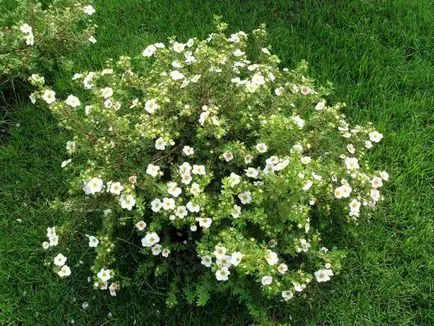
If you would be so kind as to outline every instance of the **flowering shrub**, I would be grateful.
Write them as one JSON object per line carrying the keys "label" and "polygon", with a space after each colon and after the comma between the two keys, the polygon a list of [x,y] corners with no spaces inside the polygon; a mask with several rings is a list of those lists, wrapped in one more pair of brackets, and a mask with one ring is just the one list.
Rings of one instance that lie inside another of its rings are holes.
{"label": "flowering shrub", "polygon": [[[371,170],[365,155],[383,136],[371,126],[350,126],[341,112],[342,104],[329,105],[324,98],[329,92],[326,88],[316,86],[306,74],[307,66],[304,62],[295,70],[279,69],[279,59],[267,48],[265,27],[254,30],[250,36],[243,32],[225,36],[226,25],[218,21],[217,31],[204,40],[193,38],[184,43],[171,38],[169,44],[157,43],[147,46],[138,58],[121,57],[117,63],[108,60],[106,69],[75,74],[73,78],[83,89],[61,99],[41,82],[33,97],[47,103],[60,122],[73,136],[66,146],[68,157],[61,165],[72,175],[69,200],[55,205],[69,217],[66,225],[49,228],[44,248],[51,250],[49,263],[62,278],[72,275],[64,254],[70,237],[95,250],[92,272],[92,286],[115,295],[121,287],[131,285],[132,270],[139,281],[142,277],[168,278],[173,282],[166,302],[175,305],[178,293],[183,293],[189,301],[204,305],[213,292],[232,291],[250,307],[254,306],[258,291],[266,298],[288,301],[297,296],[312,282],[327,282],[339,271],[344,252],[326,248],[321,237],[336,220],[353,223],[371,210],[381,198],[379,189],[389,176],[386,172]],[[141,256],[123,262],[126,249],[140,251]]]}
{"label": "flowering shrub", "polygon": [[84,5],[75,1],[69,0],[56,1],[51,5],[45,8],[38,2],[30,0],[19,0],[15,7],[0,17],[0,82],[1,88],[7,88],[8,83],[18,78],[26,80],[32,72],[46,72],[51,70],[66,54],[87,43],[96,41],[94,37],[94,27],[91,23],[90,16],[96,11],[90,4]]}

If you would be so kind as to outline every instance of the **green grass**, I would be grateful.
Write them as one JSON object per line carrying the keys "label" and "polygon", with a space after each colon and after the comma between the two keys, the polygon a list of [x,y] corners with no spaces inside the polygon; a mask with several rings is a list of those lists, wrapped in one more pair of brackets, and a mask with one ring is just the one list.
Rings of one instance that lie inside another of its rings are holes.
{"label": "green grass", "polygon": [[[205,37],[212,30],[212,14],[222,15],[232,31],[242,30],[249,32],[263,22],[267,24],[273,49],[282,60],[282,66],[294,67],[302,58],[310,62],[310,75],[322,83],[330,79],[336,87],[332,100],[347,102],[346,112],[352,122],[361,124],[372,121],[384,135],[384,142],[370,155],[374,167],[386,168],[392,177],[384,192],[386,199],[371,221],[362,221],[355,232],[338,232],[333,240],[336,245],[349,251],[343,272],[331,282],[317,289],[312,299],[296,301],[283,313],[277,310],[269,312],[276,321],[286,321],[298,325],[434,325],[434,229],[433,225],[434,129],[434,5],[431,0],[397,1],[337,0],[213,1],[175,0],[171,1],[97,0],[95,22],[99,25],[96,45],[71,56],[76,71],[89,70],[102,65],[107,58],[124,54],[137,55],[149,42],[165,40],[167,36],[178,35],[182,41],[194,36]],[[109,298],[91,290],[86,281],[87,272],[84,266],[76,276],[62,282],[47,268],[42,265],[45,255],[41,248],[47,225],[57,224],[65,217],[56,215],[49,207],[50,199],[65,196],[67,187],[65,176],[59,166],[64,157],[63,150],[67,136],[44,108],[24,105],[15,110],[10,124],[10,140],[0,151],[0,325],[61,325],[74,318],[77,325],[132,325],[136,319],[138,325],[218,325],[223,324],[244,325],[250,322],[247,312],[237,304],[236,298],[221,297],[214,300],[205,309],[183,305],[173,310],[164,307],[164,294],[146,284],[140,291],[122,291],[117,298]],[[67,93],[71,87],[71,72],[58,72],[56,87]],[[80,305],[87,300],[91,307],[84,311]]]}

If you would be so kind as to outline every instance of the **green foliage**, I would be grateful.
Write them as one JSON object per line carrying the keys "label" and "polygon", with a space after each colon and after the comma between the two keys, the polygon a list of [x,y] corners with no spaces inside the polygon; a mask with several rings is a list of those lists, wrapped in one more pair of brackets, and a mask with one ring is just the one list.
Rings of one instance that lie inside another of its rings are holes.
{"label": "green foliage", "polygon": [[[124,275],[117,265],[125,263],[123,246],[142,242],[144,259],[136,257],[138,276],[159,279],[166,277],[172,280],[167,303],[172,307],[177,301],[178,288],[187,288],[186,301],[203,306],[214,292],[232,291],[256,314],[264,305],[258,295],[287,302],[305,289],[310,281],[325,282],[341,269],[342,253],[322,246],[321,234],[334,221],[355,221],[362,213],[367,215],[380,199],[379,189],[389,177],[387,173],[371,170],[364,154],[384,137],[370,125],[351,127],[340,110],[342,105],[328,105],[324,97],[329,94],[329,89],[317,87],[307,75],[307,64],[303,61],[296,70],[278,68],[279,59],[265,45],[267,36],[264,27],[254,30],[251,37],[242,31],[226,36],[227,25],[216,18],[216,31],[203,40],[192,38],[182,44],[172,37],[167,48],[162,42],[148,45],[140,57],[122,57],[115,63],[110,59],[103,70],[75,74],[73,79],[82,82],[81,99],[71,94],[63,101],[36,76],[30,81],[40,89],[31,95],[47,103],[62,127],[70,131],[74,137],[65,145],[69,158],[61,164],[75,176],[70,188],[71,199],[63,204],[69,222],[58,229],[49,228],[44,248],[56,247],[60,241],[62,248],[79,245],[87,236],[90,247],[96,247],[95,261],[92,267],[94,289],[109,290],[111,295],[126,285],[122,278],[132,276],[134,266]],[[59,253],[54,259],[54,271],[67,278],[72,272]],[[340,212],[336,215],[330,214],[331,204]],[[75,241],[78,229],[83,239]]]}

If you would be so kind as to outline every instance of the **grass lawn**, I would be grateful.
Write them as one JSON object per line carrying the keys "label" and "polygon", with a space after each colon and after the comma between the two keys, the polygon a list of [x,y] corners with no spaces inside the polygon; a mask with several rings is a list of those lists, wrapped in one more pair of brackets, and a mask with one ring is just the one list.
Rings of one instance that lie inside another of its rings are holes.
{"label": "grass lawn", "polygon": [[[270,307],[270,315],[276,324],[283,322],[295,325],[434,325],[434,185],[434,4],[431,0],[395,1],[349,0],[220,0],[214,1],[202,0],[95,0],[95,22],[99,25],[96,44],[71,56],[75,72],[99,68],[106,59],[124,54],[137,55],[151,42],[162,41],[175,34],[183,41],[195,36],[203,38],[213,29],[212,16],[219,13],[230,26],[230,31],[251,31],[264,21],[267,25],[273,50],[282,60],[282,66],[293,68],[302,58],[310,62],[310,75],[322,83],[329,80],[335,85],[334,100],[348,103],[346,112],[352,123],[364,124],[371,120],[384,135],[383,141],[371,154],[372,166],[387,169],[391,177],[384,193],[386,199],[371,221],[362,220],[356,231],[336,233],[334,241],[338,247],[347,249],[349,253],[342,273],[323,286],[308,300],[296,300],[284,311]],[[56,215],[49,207],[49,201],[66,195],[67,183],[60,164],[65,158],[64,145],[68,137],[44,108],[24,104],[13,111],[8,143],[0,147],[0,325],[63,325],[74,320],[77,325],[195,325],[244,325],[252,322],[246,310],[238,305],[236,298],[219,297],[203,308],[182,305],[173,310],[164,307],[164,293],[147,283],[140,291],[134,289],[122,291],[114,298],[92,291],[86,281],[87,273],[83,267],[81,273],[61,282],[43,263],[45,255],[40,243],[45,240],[46,227],[58,223],[65,217]],[[66,92],[71,90],[71,72],[61,71],[58,75],[56,89]],[[84,301],[89,303],[89,309],[81,308]]]}

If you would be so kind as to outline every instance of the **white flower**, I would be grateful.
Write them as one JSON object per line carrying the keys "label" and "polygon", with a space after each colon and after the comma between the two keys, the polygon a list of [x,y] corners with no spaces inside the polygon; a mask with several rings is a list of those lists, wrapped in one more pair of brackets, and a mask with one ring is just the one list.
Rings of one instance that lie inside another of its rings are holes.
{"label": "white flower", "polygon": [[83,12],[89,15],[91,15],[95,13],[96,11],[93,7],[92,5],[87,5],[83,7]]}
{"label": "white flower", "polygon": [[350,158],[346,158],[345,161],[346,168],[349,170],[354,170],[359,169],[358,159],[354,157]]}
{"label": "white flower", "polygon": [[158,176],[160,169],[160,167],[156,165],[150,164],[149,164],[147,168],[146,173],[152,176],[153,177],[154,177]]}
{"label": "white flower", "polygon": [[326,103],[323,99],[322,101],[318,102],[315,107],[315,110],[320,111],[324,109]]}
{"label": "white flower", "polygon": [[231,153],[233,152],[227,151],[223,153],[223,157],[225,160],[227,162],[231,161],[233,158],[233,154]]}
{"label": "white flower", "polygon": [[174,210],[176,206],[175,204],[175,200],[172,198],[163,198],[162,208],[165,210]]}
{"label": "white flower", "polygon": [[86,105],[85,108],[85,114],[88,115],[92,112],[93,107],[90,105]]}
{"label": "white flower", "polygon": [[154,99],[150,99],[145,102],[145,110],[149,113],[151,114],[155,112],[159,107],[159,106],[156,100]]}
{"label": "white flower", "polygon": [[190,193],[194,195],[195,196],[196,196],[202,191],[199,184],[195,183],[192,183],[192,184],[190,188]]}
{"label": "white flower", "polygon": [[262,283],[262,285],[269,285],[271,284],[273,280],[272,276],[268,276],[270,275],[266,276],[263,276],[261,281]]}
{"label": "white flower", "polygon": [[31,93],[29,96],[29,98],[32,104],[35,104],[36,102],[36,98],[34,93]]}
{"label": "white flower", "polygon": [[342,192],[342,197],[344,198],[348,198],[350,195],[352,191],[352,189],[349,185],[345,184],[341,186]]}
{"label": "white flower", "polygon": [[71,94],[67,97],[67,98],[65,102],[68,105],[74,108],[78,107],[81,104],[79,99],[75,96]]}
{"label": "white flower", "polygon": [[300,144],[295,144],[294,146],[293,144],[291,151],[299,152],[299,153],[303,152],[303,146]]}
{"label": "white flower", "polygon": [[379,190],[375,189],[371,189],[370,194],[370,196],[375,202],[379,200],[380,198],[380,194]]}
{"label": "white flower", "polygon": [[228,182],[231,187],[233,187],[239,184],[241,180],[241,177],[238,175],[234,173],[230,173],[232,174],[228,177]]}
{"label": "white flower", "polygon": [[311,158],[312,157],[307,156],[303,156],[301,159],[302,164],[308,165],[306,164],[308,164],[312,161]]}
{"label": "white flower", "polygon": [[250,167],[247,169],[245,169],[246,175],[246,176],[252,178],[256,178],[254,179],[258,178],[259,174],[259,171],[257,169]]}
{"label": "white flower", "polygon": [[328,269],[323,269],[316,271],[314,274],[317,282],[326,282],[330,280],[330,276],[333,276],[333,274],[332,270]]}
{"label": "white flower", "polygon": [[219,246],[215,246],[215,251],[213,253],[216,258],[219,259],[223,258],[226,254],[227,250],[225,247]]}
{"label": "white flower", "polygon": [[61,168],[63,168],[67,166],[72,160],[73,159],[67,159],[69,160],[62,161],[61,166]]}
{"label": "white flower", "polygon": [[97,274],[98,279],[99,279],[103,282],[107,282],[111,277],[111,271],[112,270],[108,269],[101,268],[101,269]]}
{"label": "white flower", "polygon": [[87,235],[89,241],[88,245],[90,246],[88,247],[97,247],[99,243],[99,240],[94,236],[89,236]]}
{"label": "white flower", "polygon": [[217,270],[215,274],[218,281],[227,281],[230,274],[230,273],[227,267],[222,267],[221,269]]}
{"label": "white flower", "polygon": [[185,162],[183,163],[179,166],[179,170],[180,174],[184,174],[188,173],[189,175],[190,171],[191,173],[192,167],[188,162]]}
{"label": "white flower", "polygon": [[350,211],[349,215],[358,217],[359,215],[360,208],[361,204],[358,200],[354,199],[349,203]]}
{"label": "white flower", "polygon": [[282,294],[282,298],[286,301],[288,301],[294,297],[292,296],[294,296],[292,291],[286,290],[287,291],[282,291],[281,296]]}
{"label": "white flower", "polygon": [[110,98],[113,94],[113,89],[110,87],[106,87],[102,89],[101,90],[101,94],[105,99]]}
{"label": "white flower", "polygon": [[341,187],[337,187],[334,191],[334,194],[335,198],[340,199],[343,197],[342,193],[342,189]]}
{"label": "white flower", "polygon": [[238,197],[243,205],[248,204],[252,202],[252,198],[251,193],[250,191],[246,191],[239,194]]}
{"label": "white flower", "polygon": [[192,173],[194,174],[201,175],[206,175],[205,166],[203,165],[193,165]]}
{"label": "white flower", "polygon": [[154,212],[159,212],[162,207],[162,204],[160,200],[158,199],[154,199],[151,203],[151,210]]}
{"label": "white flower", "polygon": [[156,46],[151,44],[151,45],[148,46],[143,50],[142,55],[145,57],[151,57],[155,53],[157,49]]}
{"label": "white flower", "polygon": [[57,266],[61,267],[66,264],[65,263],[67,259],[67,257],[66,257],[60,253],[54,258],[54,264]]}
{"label": "white flower", "polygon": [[143,237],[141,241],[143,247],[151,247],[156,244],[160,241],[160,238],[157,233],[153,232],[151,233],[147,233],[144,238]]}
{"label": "white flower", "polygon": [[167,248],[166,248],[162,250],[162,256],[167,258],[169,255],[171,251]]}
{"label": "white flower", "polygon": [[184,146],[183,148],[183,152],[186,156],[190,156],[194,154],[194,149],[192,147],[188,146]]}
{"label": "white flower", "polygon": [[382,187],[383,183],[382,181],[383,179],[379,177],[375,177],[371,180],[371,184],[373,188],[378,188]]}
{"label": "white flower", "polygon": [[305,191],[307,191],[312,187],[313,183],[311,180],[307,180],[304,184],[302,188]]}
{"label": "white flower", "polygon": [[89,37],[88,40],[90,42],[93,44],[94,44],[98,41],[96,39],[93,35]]}
{"label": "white flower", "polygon": [[282,87],[278,87],[280,88],[276,88],[274,92],[275,92],[276,96],[281,96],[283,94],[284,90],[284,88]]}
{"label": "white flower", "polygon": [[210,218],[198,217],[200,218],[196,218],[196,222],[197,221],[199,222],[199,226],[203,228],[208,228],[210,227],[212,223],[212,219]]}
{"label": "white flower", "polygon": [[189,211],[192,212],[199,212],[200,210],[200,206],[197,204],[190,201],[189,201],[186,206]]}
{"label": "white flower", "polygon": [[122,194],[119,200],[119,201],[123,209],[132,210],[133,206],[135,206],[136,202],[134,197],[131,195],[126,195]]}
{"label": "white flower", "polygon": [[175,70],[170,72],[170,76],[172,80],[180,80],[184,79],[185,76],[177,70]]}
{"label": "white flower", "polygon": [[62,278],[67,277],[71,275],[71,269],[66,265],[65,265],[61,267],[61,269],[57,272],[60,277]]}
{"label": "white flower", "polygon": [[111,283],[111,285],[109,287],[109,291],[111,296],[116,296],[116,290],[118,289],[118,285],[115,283]]}
{"label": "white flower", "polygon": [[305,120],[301,118],[301,117],[297,115],[298,116],[295,116],[291,117],[291,120],[301,129],[303,128],[305,124]]}
{"label": "white flower", "polygon": [[240,50],[241,49],[236,49],[233,53],[234,56],[239,57],[244,55],[246,53]]}
{"label": "white flower", "polygon": [[284,274],[288,271],[288,267],[285,263],[281,263],[277,268],[279,272],[279,273]]}
{"label": "white flower", "polygon": [[354,145],[350,144],[347,145],[347,150],[352,154],[356,153],[355,152],[355,148]]}
{"label": "white flower", "polygon": [[110,185],[109,192],[116,195],[120,195],[121,191],[124,189],[120,182],[112,182]]}
{"label": "white flower", "polygon": [[162,246],[159,244],[154,244],[156,245],[152,246],[151,251],[154,256],[156,256],[160,254],[162,249]]}
{"label": "white flower", "polygon": [[267,152],[268,148],[266,144],[262,143],[258,143],[256,146],[256,150],[260,153],[264,153]]}
{"label": "white flower", "polygon": [[66,145],[66,149],[69,154],[71,154],[75,152],[76,146],[76,142],[74,141],[67,141]]}
{"label": "white flower", "polygon": [[380,142],[383,137],[383,135],[377,131],[374,131],[369,133],[369,137],[371,141],[376,143]]}
{"label": "white flower", "polygon": [[299,243],[296,247],[296,251],[299,252],[307,252],[311,246],[311,244],[307,241],[305,239],[301,239],[300,238]]}
{"label": "white flower", "polygon": [[259,73],[255,73],[252,77],[252,84],[260,86],[265,84],[265,78]]}
{"label": "white flower", "polygon": [[128,107],[132,109],[133,108],[137,107],[139,103],[139,99],[137,98],[135,98],[132,102],[132,104]]}
{"label": "white flower", "polygon": [[237,205],[234,205],[232,210],[231,213],[232,217],[234,218],[238,218],[241,214],[241,207]]}
{"label": "white flower", "polygon": [[103,180],[99,178],[95,177],[94,177],[83,187],[83,191],[84,191],[86,195],[92,195],[94,194],[102,191],[103,184]]}
{"label": "white flower", "polygon": [[211,267],[212,262],[212,258],[209,256],[204,256],[202,257],[201,258],[201,264],[205,266],[206,267]]}
{"label": "white flower", "polygon": [[230,256],[226,255],[225,255],[221,258],[216,260],[216,262],[217,266],[222,267],[227,267],[227,268],[231,267]]}
{"label": "white flower", "polygon": [[161,137],[157,139],[155,143],[155,148],[158,150],[164,150],[166,148],[167,144],[167,142]]}
{"label": "white flower", "polygon": [[34,45],[34,36],[31,32],[31,34],[26,35],[25,40],[26,38],[26,44],[29,45]]}
{"label": "white flower", "polygon": [[179,187],[178,187],[176,182],[169,182],[168,185],[168,193],[174,197],[178,197],[182,192],[182,189]]}
{"label": "white flower", "polygon": [[312,89],[308,87],[304,86],[301,86],[300,88],[300,92],[304,95],[308,95],[308,94],[312,93]]}
{"label": "white flower", "polygon": [[50,248],[52,246],[57,246],[58,244],[59,237],[56,235],[52,236],[51,236],[47,239],[49,240],[49,244]]}
{"label": "white flower", "polygon": [[45,240],[42,244],[43,249],[48,249],[50,246],[50,244],[46,241]]}
{"label": "white flower", "polygon": [[336,188],[334,192],[335,197],[338,199],[344,198],[348,198],[350,195],[352,191],[352,188],[348,185],[343,185],[341,186]]}
{"label": "white flower", "polygon": [[370,141],[365,141],[365,147],[368,149],[372,148],[373,146],[372,142]]}
{"label": "white flower", "polygon": [[278,261],[278,257],[276,253],[270,250],[267,250],[267,256],[266,254],[265,258],[270,266],[276,265]]}
{"label": "white flower", "polygon": [[201,75],[199,74],[195,75],[189,80],[194,83],[198,82],[198,81],[201,77]]}
{"label": "white flower", "polygon": [[249,82],[248,82],[245,84],[247,89],[250,93],[254,93],[257,90],[258,86],[259,85]]}
{"label": "white flower", "polygon": [[56,98],[55,97],[55,92],[52,90],[45,90],[42,96],[42,98],[47,104],[51,104],[51,103],[55,102]]}
{"label": "white flower", "polygon": [[240,253],[242,252],[233,252],[231,255],[230,259],[230,263],[235,266],[238,266],[242,259],[242,256],[244,256]]}
{"label": "white flower", "polygon": [[55,227],[48,227],[47,230],[47,237],[49,237],[56,236],[56,232]]}
{"label": "white flower", "polygon": [[208,118],[208,117],[210,114],[210,112],[209,111],[205,111],[201,113],[199,118],[199,122],[202,126]]}
{"label": "white flower", "polygon": [[386,171],[382,171],[380,172],[380,176],[384,181],[388,181],[389,177],[389,175]]}
{"label": "white flower", "polygon": [[305,284],[302,284],[298,282],[294,281],[292,281],[292,283],[294,287],[295,291],[300,292],[302,292],[306,286]]}
{"label": "white flower", "polygon": [[177,42],[174,42],[172,47],[175,52],[180,53],[184,51],[186,44],[181,43]]}
{"label": "white flower", "polygon": [[31,34],[32,32],[32,27],[26,23],[25,23],[20,26],[20,31],[24,33],[25,34]]}
{"label": "white flower", "polygon": [[188,211],[185,206],[178,206],[175,211],[175,215],[179,217],[181,219],[182,219],[186,216],[188,215]]}
{"label": "white flower", "polygon": [[360,208],[361,204],[358,200],[354,199],[350,202],[349,206],[352,211],[358,211]]}
{"label": "white flower", "polygon": [[248,154],[246,156],[245,154],[244,160],[246,164],[250,164],[252,162],[253,158],[253,156]]}
{"label": "white flower", "polygon": [[154,43],[154,46],[157,48],[165,48],[165,47],[164,43]]}
{"label": "white flower", "polygon": [[146,225],[146,222],[145,222],[141,220],[142,221],[137,222],[135,226],[136,226],[136,227],[139,231],[143,231],[146,227],[147,223]]}

